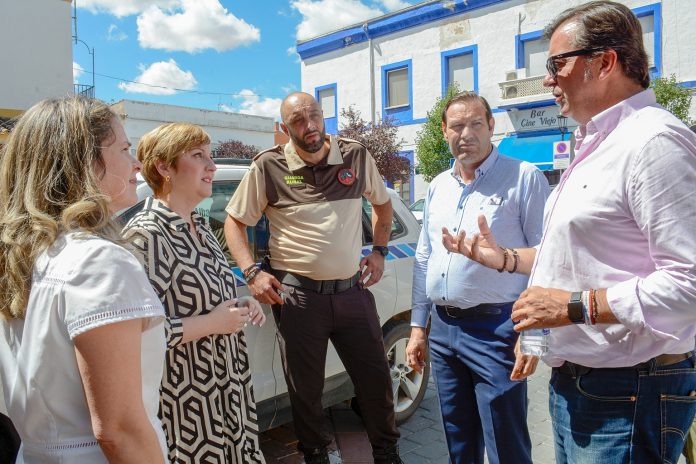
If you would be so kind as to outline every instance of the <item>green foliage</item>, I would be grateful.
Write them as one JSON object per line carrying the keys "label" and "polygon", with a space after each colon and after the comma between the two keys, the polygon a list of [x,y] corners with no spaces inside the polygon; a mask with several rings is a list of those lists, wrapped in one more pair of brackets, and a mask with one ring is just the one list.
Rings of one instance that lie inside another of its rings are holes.
{"label": "green foliage", "polygon": [[421,129],[416,136],[416,150],[418,161],[418,172],[423,175],[426,182],[430,182],[440,173],[449,168],[449,164],[452,157],[449,147],[442,133],[441,118],[442,111],[447,101],[460,91],[455,84],[449,87],[446,95],[442,98],[438,98],[434,106],[427,114],[427,120],[423,125]]}
{"label": "green foliage", "polygon": [[689,118],[689,111],[692,97],[689,89],[679,86],[676,79],[676,77],[673,73],[669,78],[659,78],[653,79],[651,84],[656,96],[657,102],[682,121],[688,126],[694,124],[694,121]]}

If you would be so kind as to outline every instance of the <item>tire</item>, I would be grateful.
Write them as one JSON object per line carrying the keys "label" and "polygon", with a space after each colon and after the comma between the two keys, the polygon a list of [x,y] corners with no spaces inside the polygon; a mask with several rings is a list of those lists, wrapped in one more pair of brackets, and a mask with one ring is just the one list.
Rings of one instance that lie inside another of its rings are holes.
{"label": "tire", "polygon": [[[426,362],[421,375],[408,366],[405,351],[410,336],[411,328],[409,322],[396,320],[386,323],[383,329],[383,339],[393,387],[395,415],[397,425],[404,423],[416,412],[427,390],[430,371],[429,351],[426,355]],[[350,407],[358,416],[363,418],[356,398],[351,398]]]}
{"label": "tire", "polygon": [[410,337],[411,328],[409,322],[393,320],[386,323],[383,329],[384,344],[393,385],[394,401],[396,423],[400,424],[408,420],[417,410],[427,390],[430,371],[429,353],[426,353],[426,361],[422,373],[417,372],[408,366],[406,355],[406,346]]}

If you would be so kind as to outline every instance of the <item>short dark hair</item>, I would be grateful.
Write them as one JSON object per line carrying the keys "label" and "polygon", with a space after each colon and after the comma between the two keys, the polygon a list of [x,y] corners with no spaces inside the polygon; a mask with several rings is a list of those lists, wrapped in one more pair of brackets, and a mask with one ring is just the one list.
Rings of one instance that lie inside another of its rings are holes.
{"label": "short dark hair", "polygon": [[464,104],[476,101],[482,104],[485,110],[487,122],[493,118],[491,109],[489,104],[485,98],[472,91],[466,91],[454,95],[448,100],[443,108],[441,115],[441,119],[443,123],[447,124],[447,116],[446,114],[450,106],[454,104],[460,103]]}
{"label": "short dark hair", "polygon": [[648,58],[643,45],[642,29],[639,20],[627,6],[611,1],[594,1],[566,10],[558,15],[545,29],[543,37],[549,39],[559,26],[566,22],[571,21],[577,22],[578,26],[577,34],[573,40],[573,45],[580,49],[598,48],[613,49],[616,53],[625,75],[633,80],[644,88],[648,88],[650,81]]}

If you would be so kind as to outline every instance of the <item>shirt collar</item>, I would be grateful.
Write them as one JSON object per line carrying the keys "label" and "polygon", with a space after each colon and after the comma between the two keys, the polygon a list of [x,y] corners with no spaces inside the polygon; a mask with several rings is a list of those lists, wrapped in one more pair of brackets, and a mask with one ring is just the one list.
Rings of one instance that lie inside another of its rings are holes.
{"label": "shirt collar", "polygon": [[592,117],[585,127],[580,126],[576,131],[576,139],[582,141],[583,138],[599,133],[604,138],[617,127],[621,122],[629,117],[642,108],[656,104],[656,98],[653,89],[646,89],[616,104]]}
{"label": "shirt collar", "polygon": [[[295,171],[303,167],[307,166],[307,164],[297,153],[296,149],[291,140],[284,145],[284,155],[288,163],[288,167],[291,171]],[[330,165],[338,165],[343,163],[343,157],[338,146],[337,138],[329,135],[328,137],[330,144],[330,150],[325,162]]]}
{"label": "shirt collar", "polygon": [[[144,210],[155,210],[166,219],[167,224],[171,229],[179,232],[187,229],[188,226],[185,220],[179,215],[168,207],[160,200],[153,197],[147,198],[144,206]],[[197,229],[206,222],[199,214],[194,211],[192,214],[192,220]]]}
{"label": "shirt collar", "polygon": [[[481,165],[476,169],[475,173],[474,180],[476,180],[480,177],[484,177],[492,168],[496,162],[499,157],[499,153],[496,146],[492,144],[492,149],[490,153]],[[450,173],[458,182],[463,183],[463,181],[459,175],[456,172],[455,168],[456,164],[451,169]]]}

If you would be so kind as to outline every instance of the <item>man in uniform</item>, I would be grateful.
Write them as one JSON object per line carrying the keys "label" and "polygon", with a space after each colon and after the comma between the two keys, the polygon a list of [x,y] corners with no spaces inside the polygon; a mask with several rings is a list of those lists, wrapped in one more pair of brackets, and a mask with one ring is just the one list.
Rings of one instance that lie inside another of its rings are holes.
{"label": "man in uniform", "polygon": [[[321,402],[328,340],[332,341],[352,380],[376,463],[401,463],[396,446],[400,434],[396,428],[390,377],[374,297],[367,288],[381,279],[391,230],[392,206],[375,161],[364,146],[354,141],[326,135],[321,107],[310,94],[295,92],[286,97],[281,106],[282,129],[290,138],[290,142],[258,153],[228,206],[225,233],[231,252],[243,272],[252,295],[263,303],[272,304],[281,340],[280,346],[299,448],[304,454],[307,463],[329,463],[326,446],[331,442]],[[248,248],[246,227],[255,225],[265,212],[270,224],[270,270],[259,269]],[[362,240],[362,196],[372,203],[374,251],[359,262]]]}

